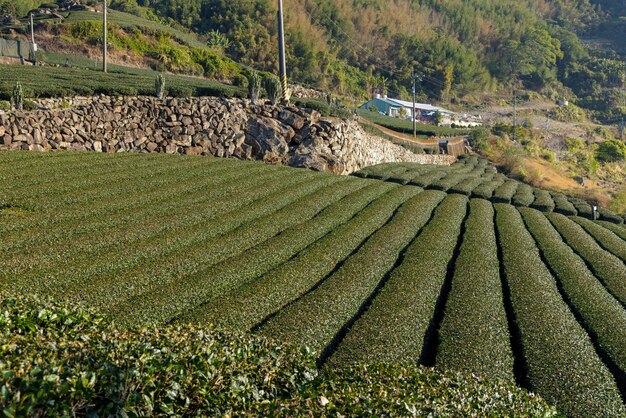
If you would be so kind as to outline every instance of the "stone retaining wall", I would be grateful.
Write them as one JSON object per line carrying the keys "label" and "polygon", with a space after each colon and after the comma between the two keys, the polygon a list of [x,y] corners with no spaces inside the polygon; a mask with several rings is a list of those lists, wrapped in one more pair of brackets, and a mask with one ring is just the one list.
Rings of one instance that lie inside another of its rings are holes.
{"label": "stone retaining wall", "polygon": [[365,133],[356,121],[321,118],[317,111],[290,106],[284,107],[261,104],[253,105],[248,100],[213,98],[158,99],[150,97],[128,97],[122,98],[97,97],[73,100],[69,109],[0,113],[0,149],[45,151],[54,150],[66,150],[108,152],[161,152],[261,160],[347,175],[364,167],[385,162],[413,162],[437,164],[450,164],[456,161],[454,157],[442,155],[417,155],[388,141]]}

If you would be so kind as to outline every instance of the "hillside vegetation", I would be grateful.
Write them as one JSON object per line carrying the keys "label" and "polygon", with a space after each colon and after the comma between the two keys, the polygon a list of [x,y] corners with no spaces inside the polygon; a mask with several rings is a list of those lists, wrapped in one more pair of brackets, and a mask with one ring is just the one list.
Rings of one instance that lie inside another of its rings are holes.
{"label": "hillside vegetation", "polygon": [[[242,331],[310,347],[318,366],[337,371],[367,393],[379,393],[369,385],[383,375],[350,371],[355,364],[416,364],[498,378],[532,390],[566,414],[574,416],[623,416],[626,384],[626,265],[626,230],[623,225],[531,209],[450,191],[464,182],[458,174],[488,169],[472,158],[449,168],[451,176],[437,174],[442,187],[431,188],[353,177],[341,177],[261,163],[197,157],[158,155],[1,152],[0,157],[0,259],[0,291],[16,294],[37,294],[101,310],[120,323],[131,326],[195,323]],[[526,190],[517,197],[519,185],[506,186],[496,193],[518,202],[543,199],[548,206],[570,206],[556,196]],[[421,166],[397,166],[398,174]],[[407,376],[400,370],[382,379]],[[385,392],[392,397],[401,395],[388,387]]]}
{"label": "hillside vegetation", "polygon": [[[419,99],[475,103],[486,95],[510,95],[510,87],[535,91],[551,99],[565,98],[588,110],[593,117],[606,123],[616,123],[624,113],[626,70],[624,51],[626,7],[621,0],[563,1],[530,0],[410,1],[360,0],[356,2],[333,0],[286,0],[288,66],[295,81],[361,99],[377,92],[408,99],[413,67],[424,77],[418,85]],[[234,78],[237,70],[221,65],[223,53],[239,63],[275,73],[277,52],[274,2],[269,0],[113,0],[109,7],[127,15],[112,15],[112,45],[121,50],[150,57],[171,70],[199,72],[213,77]],[[61,29],[62,40],[71,46],[72,41],[95,42],[98,15],[73,11]],[[1,0],[0,8],[22,15],[36,4],[29,0]],[[186,34],[182,28],[190,29],[200,35]],[[92,0],[85,0],[83,4],[98,4]]]}

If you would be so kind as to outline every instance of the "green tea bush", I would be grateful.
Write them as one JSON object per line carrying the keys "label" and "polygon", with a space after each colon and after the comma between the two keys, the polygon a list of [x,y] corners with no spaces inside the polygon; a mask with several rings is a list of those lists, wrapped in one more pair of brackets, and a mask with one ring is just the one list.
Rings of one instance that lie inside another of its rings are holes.
{"label": "green tea bush", "polygon": [[463,194],[467,196],[470,196],[476,188],[484,184],[492,181],[494,177],[494,174],[486,174],[480,177],[472,178],[468,178],[458,183],[449,189],[449,193],[454,193]]}
{"label": "green tea bush", "polygon": [[603,248],[622,260],[622,261],[626,262],[626,241],[611,231],[587,219],[576,217],[570,218],[584,228],[586,232],[592,236]]}
{"label": "green tea bush", "polygon": [[555,207],[555,203],[553,198],[551,194],[547,191],[542,189],[537,189],[537,187],[534,191],[535,201],[529,206],[535,209],[539,210],[543,212],[549,212],[553,211]]}
{"label": "green tea bush", "polygon": [[555,213],[551,213],[546,215],[562,236],[564,241],[582,258],[587,262],[594,271],[594,274],[621,303],[626,305],[626,274],[626,267],[622,261],[599,246],[593,238],[579,225],[565,216]]}
{"label": "green tea bush", "polygon": [[520,184],[518,181],[508,179],[502,185],[495,190],[493,196],[492,201],[499,203],[511,203],[512,198],[515,196],[517,189]]}
{"label": "green tea bush", "polygon": [[[520,209],[529,230],[534,237],[542,253],[568,299],[601,348],[617,366],[623,376],[626,376],[626,317],[626,312],[617,300],[611,296],[587,267],[582,259],[565,243],[546,217],[541,213],[531,209]],[[600,229],[601,227],[581,218],[574,218],[579,220],[588,222]]]}
{"label": "green tea bush", "polygon": [[610,210],[605,208],[600,207],[598,210],[599,214],[599,219],[617,224],[623,224],[625,221],[623,217],[619,215],[616,214]]}
{"label": "green tea bush", "polygon": [[512,199],[512,203],[516,206],[528,206],[532,205],[535,199],[533,192],[533,188],[526,184],[521,183],[518,187],[516,192]]}
{"label": "green tea bush", "polygon": [[494,210],[491,202],[481,199],[472,199],[470,203],[470,214],[465,224],[465,231],[459,255],[455,263],[451,289],[445,308],[445,315],[439,332],[440,342],[436,359],[436,367],[444,369],[461,370],[486,376],[493,376],[513,381],[513,355],[511,350],[507,318],[505,312],[494,225]]}
{"label": "green tea bush", "polygon": [[626,229],[619,225],[609,222],[600,220],[595,222],[599,225],[600,225],[614,233],[621,238],[626,241]]}
{"label": "green tea bush", "polygon": [[554,201],[555,205],[554,211],[561,214],[568,216],[573,216],[577,215],[577,211],[574,205],[569,201],[567,197],[561,193],[551,192],[552,197]]}
{"label": "green tea bush", "polygon": [[0,303],[0,335],[2,339],[0,362],[3,372],[0,378],[0,410],[7,416],[196,416],[252,415],[257,416],[318,416],[368,414],[391,416],[421,415],[434,412],[441,416],[485,416],[513,414],[549,417],[557,416],[557,412],[538,397],[504,382],[455,373],[440,373],[413,366],[355,366],[350,369],[319,373],[315,368],[314,358],[308,350],[280,345],[255,336],[221,332],[209,327],[173,326],[158,328],[120,329],[92,311],[53,303],[3,297]]}
{"label": "green tea bush", "polygon": [[483,183],[475,188],[472,192],[472,197],[476,197],[486,199],[491,199],[495,190],[502,186],[506,180],[506,176],[501,174],[497,174],[491,181]]}
{"label": "green tea bush", "polygon": [[302,343],[319,352],[327,348],[335,336],[377,287],[386,274],[395,264],[401,251],[409,244],[416,234],[428,220],[432,212],[443,196],[439,193],[430,192],[426,194],[421,193],[402,205],[391,220],[368,239],[366,243],[316,289],[283,309],[266,323],[259,331],[264,335]]}
{"label": "green tea bush", "polygon": [[[496,204],[497,231],[502,254],[501,261],[504,266],[505,281],[515,319],[526,368],[525,373],[531,388],[569,416],[624,416],[626,411],[613,377],[596,353],[592,343],[564,301],[550,272],[543,263],[533,238],[526,228],[519,212],[512,205]],[[550,213],[560,218],[564,215]]]}
{"label": "green tea bush", "polygon": [[[434,212],[432,218],[406,250],[401,264],[391,272],[388,280],[367,311],[354,324],[330,360],[331,366],[344,366],[355,362],[378,363],[392,363],[405,360],[419,362],[429,325],[435,314],[437,300],[442,291],[448,268],[456,248],[462,223],[465,217],[467,208],[467,198],[456,194],[447,196]],[[445,194],[435,191],[427,191],[429,198],[439,200]]]}
{"label": "green tea bush", "polygon": [[421,174],[411,179],[408,184],[413,185],[420,187],[428,187],[433,183],[445,177],[449,173],[444,169],[440,169],[438,170],[432,170],[423,174]]}
{"label": "green tea bush", "polygon": [[574,198],[569,198],[570,201],[574,206],[579,216],[586,217],[584,218],[592,219],[593,215],[593,209],[590,204],[586,201],[582,199]]}
{"label": "green tea bush", "polygon": [[[198,308],[189,316],[195,321],[202,323],[214,323],[221,326],[249,329],[256,325],[271,314],[277,312],[291,301],[302,295],[322,279],[330,274],[339,263],[344,260],[365,240],[388,221],[398,207],[415,194],[415,189],[402,187],[389,183],[384,183],[388,192],[372,203],[350,221],[339,227],[330,234],[276,269],[217,299],[212,304]],[[248,306],[250,309],[239,309],[240,306]]]}

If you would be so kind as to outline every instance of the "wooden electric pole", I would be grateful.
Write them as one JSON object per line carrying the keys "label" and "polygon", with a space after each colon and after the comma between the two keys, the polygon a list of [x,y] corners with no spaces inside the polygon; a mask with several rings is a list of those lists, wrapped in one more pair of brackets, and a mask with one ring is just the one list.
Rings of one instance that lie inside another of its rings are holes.
{"label": "wooden electric pole", "polygon": [[280,79],[282,88],[282,92],[281,97],[282,101],[287,101],[287,90],[288,86],[287,81],[286,58],[285,49],[284,28],[283,5],[282,0],[278,0],[278,12],[277,16],[278,22],[278,36],[279,58],[279,65]]}
{"label": "wooden electric pole", "polygon": [[108,69],[107,64],[107,1],[103,0],[103,72],[107,73]]}
{"label": "wooden electric pole", "polygon": [[30,23],[31,35],[31,39],[33,54],[33,62],[36,66],[37,61],[36,54],[37,50],[37,46],[35,42],[34,31],[34,14],[32,11],[30,14]]}

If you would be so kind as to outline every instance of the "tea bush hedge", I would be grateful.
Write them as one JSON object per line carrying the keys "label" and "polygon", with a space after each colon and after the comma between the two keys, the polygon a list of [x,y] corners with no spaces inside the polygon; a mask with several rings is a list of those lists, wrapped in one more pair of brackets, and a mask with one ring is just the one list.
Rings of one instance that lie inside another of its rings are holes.
{"label": "tea bush hedge", "polygon": [[599,225],[587,219],[579,217],[570,218],[584,228],[586,232],[594,238],[600,245],[603,248],[622,260],[624,262],[626,262],[626,241],[618,235],[610,230]]}
{"label": "tea bush hedge", "polygon": [[504,306],[502,286],[494,226],[494,209],[490,202],[480,199],[472,199],[470,203],[470,213],[466,223],[460,253],[455,263],[451,289],[445,308],[445,315],[439,332],[440,340],[435,364],[438,368],[465,371],[481,375],[497,377],[513,381],[513,355],[511,350],[508,324]]}
{"label": "tea bush hedge", "polygon": [[[390,191],[372,203],[350,221],[339,227],[326,237],[311,246],[286,263],[243,286],[196,309],[183,318],[201,323],[211,323],[230,328],[249,329],[258,324],[265,318],[281,309],[291,301],[296,299],[330,274],[357,248],[388,221],[400,205],[417,193],[419,189],[411,187],[399,187],[389,184]],[[239,309],[244,305],[248,309]]]}
{"label": "tea bush hedge", "polygon": [[308,350],[278,344],[256,336],[221,332],[209,327],[172,326],[122,330],[91,310],[29,299],[1,297],[0,302],[0,411],[6,416],[316,416],[371,414],[389,416],[421,415],[434,412],[439,416],[487,416],[509,414],[549,417],[557,416],[557,412],[540,398],[507,383],[454,373],[441,374],[428,369],[402,365],[381,367],[359,365],[349,370],[321,372],[315,369],[314,358]]}
{"label": "tea bush hedge", "polygon": [[597,278],[601,280],[614,297],[618,299],[622,304],[626,306],[626,272],[626,267],[623,262],[613,255],[601,248],[591,236],[587,234],[581,226],[568,218],[562,215],[554,213],[548,213],[548,218],[559,232],[567,244],[580,256],[584,259],[592,269]]}
{"label": "tea bush hedge", "polygon": [[319,286],[303,297],[281,310],[259,330],[263,335],[303,343],[318,352],[326,348],[341,329],[359,310],[360,306],[370,297],[389,270],[393,268],[401,252],[413,239],[417,233],[429,219],[431,214],[443,197],[440,193],[431,192],[425,195],[420,194],[403,204],[392,219],[382,228],[369,238],[367,242],[335,272]]}
{"label": "tea bush hedge", "polygon": [[391,274],[387,282],[364,315],[356,321],[330,360],[330,365],[339,366],[364,361],[368,363],[393,362],[409,359],[418,362],[422,353],[423,345],[430,322],[434,318],[437,301],[442,291],[450,262],[457,246],[462,223],[466,215],[467,197],[453,194],[446,197],[436,210],[431,220],[406,250],[402,262]]}
{"label": "tea bush hedge", "polygon": [[565,243],[546,217],[541,213],[531,209],[520,209],[527,226],[537,243],[539,248],[551,269],[554,273],[560,286],[577,313],[583,319],[585,327],[589,329],[600,347],[611,359],[619,369],[622,375],[626,376],[626,315],[626,311],[606,290],[587,268],[583,260]]}
{"label": "tea bush hedge", "polygon": [[499,244],[501,248],[506,283],[525,362],[527,379],[532,390],[538,391],[561,411],[571,416],[623,416],[626,411],[613,377],[596,353],[588,336],[578,323],[560,294],[553,277],[542,261],[534,240],[526,228],[520,214],[512,205],[496,204],[497,226]]}

